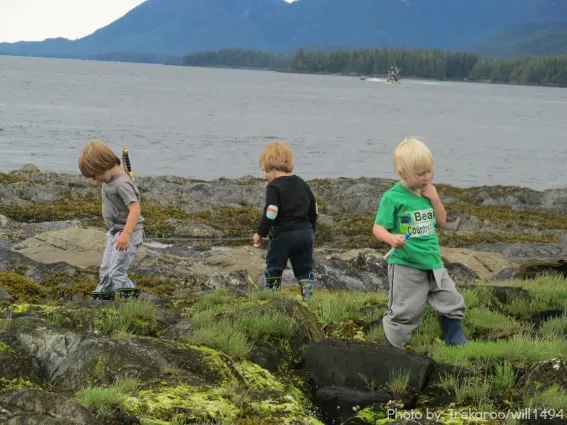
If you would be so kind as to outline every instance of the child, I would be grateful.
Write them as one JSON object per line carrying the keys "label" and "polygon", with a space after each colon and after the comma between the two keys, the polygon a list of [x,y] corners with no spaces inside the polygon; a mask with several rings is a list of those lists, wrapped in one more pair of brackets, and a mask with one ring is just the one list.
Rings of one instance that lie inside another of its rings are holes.
{"label": "child", "polygon": [[139,191],[127,173],[120,168],[121,161],[106,144],[96,140],[86,144],[79,157],[79,167],[82,174],[86,177],[103,183],[102,188],[102,214],[107,230],[107,243],[100,268],[100,281],[93,294],[93,298],[112,299],[115,292],[124,297],[136,296],[139,292],[134,283],[127,277],[127,271],[137,251],[143,240],[143,219],[141,212]]}
{"label": "child", "polygon": [[293,154],[286,144],[278,142],[266,145],[260,155],[259,164],[269,182],[266,189],[266,203],[259,227],[252,240],[256,246],[260,243],[261,238],[270,234],[270,240],[266,260],[265,278],[267,287],[273,289],[279,289],[281,282],[281,277],[289,258],[295,276],[300,286],[303,300],[311,299],[314,289],[313,256],[314,236],[317,217],[316,200],[308,184],[298,176],[292,174],[294,166]]}
{"label": "child", "polygon": [[413,331],[421,324],[426,302],[439,314],[443,339],[450,345],[466,344],[462,323],[464,319],[465,307],[464,300],[444,267],[441,257],[436,227],[446,225],[446,212],[435,187],[431,182],[432,177],[433,157],[427,146],[419,140],[406,137],[395,149],[393,155],[393,164],[400,181],[382,195],[373,229],[375,237],[395,248],[389,259],[388,271],[390,292],[388,308],[383,317],[383,324],[386,340],[390,345],[401,348],[410,341]]}

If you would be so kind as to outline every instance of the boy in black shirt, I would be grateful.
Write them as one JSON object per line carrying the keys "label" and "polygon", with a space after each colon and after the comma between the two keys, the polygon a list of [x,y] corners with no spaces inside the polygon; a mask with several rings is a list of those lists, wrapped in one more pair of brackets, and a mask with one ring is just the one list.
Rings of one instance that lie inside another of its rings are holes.
{"label": "boy in black shirt", "polygon": [[303,299],[307,300],[311,298],[314,290],[313,255],[314,238],[317,216],[316,200],[308,184],[298,176],[292,174],[294,166],[293,154],[286,144],[279,142],[266,145],[260,156],[259,164],[269,182],[266,189],[266,203],[261,221],[257,233],[252,237],[255,245],[259,244],[262,237],[271,236],[267,254],[265,275],[267,288],[279,289],[281,282],[281,277],[289,259],[295,276],[299,283]]}

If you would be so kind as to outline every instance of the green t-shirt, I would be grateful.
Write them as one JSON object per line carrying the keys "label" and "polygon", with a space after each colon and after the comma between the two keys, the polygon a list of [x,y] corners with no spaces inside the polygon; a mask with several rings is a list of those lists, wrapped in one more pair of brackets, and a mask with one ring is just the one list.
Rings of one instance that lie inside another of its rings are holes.
{"label": "green t-shirt", "polygon": [[434,210],[428,198],[414,194],[398,182],[390,189],[384,193],[381,199],[376,217],[375,224],[382,226],[393,234],[410,235],[404,247],[395,249],[389,257],[389,264],[400,264],[419,269],[430,270],[442,268],[443,264],[440,254],[439,242],[436,227],[436,219]]}

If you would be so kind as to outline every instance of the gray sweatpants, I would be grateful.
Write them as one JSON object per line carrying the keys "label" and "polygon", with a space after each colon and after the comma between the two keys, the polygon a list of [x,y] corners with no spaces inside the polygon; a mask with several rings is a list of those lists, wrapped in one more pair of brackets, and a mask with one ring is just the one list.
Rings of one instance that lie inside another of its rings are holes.
{"label": "gray sweatpants", "polygon": [[128,278],[127,271],[132,262],[139,247],[143,241],[143,229],[135,229],[130,238],[129,248],[123,251],[119,251],[114,244],[116,240],[119,236],[121,232],[112,233],[107,231],[107,243],[99,270],[100,280],[94,292],[114,292],[119,289],[128,288],[135,288],[135,284]]}
{"label": "gray sweatpants", "polygon": [[394,346],[401,348],[409,342],[414,331],[418,328],[422,321],[426,303],[430,305],[438,314],[452,319],[463,320],[465,316],[465,304],[462,295],[457,291],[454,283],[445,268],[427,271],[396,264],[389,264],[388,268],[389,286],[389,301],[388,308],[383,317],[383,326],[387,340]]}

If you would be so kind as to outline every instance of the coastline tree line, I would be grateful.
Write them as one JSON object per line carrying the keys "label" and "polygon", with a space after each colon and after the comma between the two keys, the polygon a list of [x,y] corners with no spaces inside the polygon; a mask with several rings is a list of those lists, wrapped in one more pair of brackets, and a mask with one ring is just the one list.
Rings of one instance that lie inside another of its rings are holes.
{"label": "coastline tree line", "polygon": [[395,65],[400,68],[402,77],[410,77],[445,80],[493,81],[491,82],[559,86],[567,87],[567,55],[525,57],[508,59],[484,58],[474,53],[444,51],[440,50],[379,48],[375,49],[340,50],[328,52],[299,49],[295,54],[269,53],[251,50],[232,49],[195,53],[184,56],[180,63],[185,66],[224,67],[236,68],[267,69],[291,72],[375,76],[386,75],[390,66]]}

